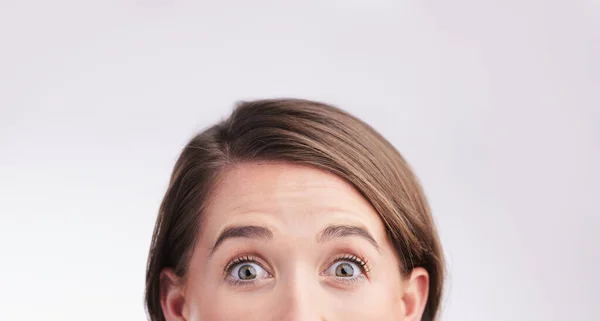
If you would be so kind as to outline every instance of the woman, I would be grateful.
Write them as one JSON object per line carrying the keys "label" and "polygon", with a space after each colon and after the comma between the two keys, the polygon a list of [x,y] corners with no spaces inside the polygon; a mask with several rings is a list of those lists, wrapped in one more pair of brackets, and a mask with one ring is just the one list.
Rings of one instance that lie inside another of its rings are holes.
{"label": "woman", "polygon": [[191,140],[183,150],[176,164],[157,219],[148,260],[146,280],[146,305],[151,321],[240,320],[379,320],[431,321],[436,319],[443,283],[443,257],[437,234],[425,197],[417,180],[402,157],[392,145],[364,122],[333,106],[306,100],[282,99],[245,102],[238,105],[229,118],[207,129]]}

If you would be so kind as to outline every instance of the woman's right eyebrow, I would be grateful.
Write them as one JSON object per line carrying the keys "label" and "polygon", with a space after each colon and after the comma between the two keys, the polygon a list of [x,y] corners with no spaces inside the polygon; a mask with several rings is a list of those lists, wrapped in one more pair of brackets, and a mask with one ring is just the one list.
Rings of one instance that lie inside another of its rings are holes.
{"label": "woman's right eyebrow", "polygon": [[226,239],[235,238],[245,238],[260,239],[269,240],[273,238],[273,234],[271,230],[265,227],[261,226],[232,226],[224,229],[219,236],[210,250],[209,257],[212,256],[217,249]]}
{"label": "woman's right eyebrow", "polygon": [[[273,232],[265,226],[255,226],[249,225],[247,226],[233,226],[225,228],[221,233],[210,250],[209,257],[211,257],[225,240],[235,238],[244,238],[268,240],[273,239]],[[319,242],[323,242],[333,238],[341,237],[356,236],[364,238],[374,245],[374,247],[379,251],[379,245],[367,230],[361,227],[348,225],[332,225],[323,230],[319,235],[317,239]]]}

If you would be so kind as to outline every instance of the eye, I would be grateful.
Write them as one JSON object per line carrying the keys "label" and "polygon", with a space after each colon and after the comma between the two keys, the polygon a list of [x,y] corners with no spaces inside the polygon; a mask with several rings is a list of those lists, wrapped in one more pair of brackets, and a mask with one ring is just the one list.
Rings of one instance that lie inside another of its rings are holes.
{"label": "eye", "polygon": [[246,281],[250,281],[267,278],[269,277],[269,273],[257,263],[249,261],[244,262],[236,263],[229,268],[229,276],[235,280]]}
{"label": "eye", "polygon": [[328,268],[321,273],[321,275],[326,276],[325,280],[332,285],[341,287],[343,289],[353,289],[369,279],[370,269],[367,264],[367,260],[352,254],[345,254],[334,257],[333,262]]}
{"label": "eye", "polygon": [[326,276],[327,275],[333,276],[341,278],[355,278],[363,274],[363,268],[357,263],[347,260],[343,260],[336,262],[329,267],[325,272]]}

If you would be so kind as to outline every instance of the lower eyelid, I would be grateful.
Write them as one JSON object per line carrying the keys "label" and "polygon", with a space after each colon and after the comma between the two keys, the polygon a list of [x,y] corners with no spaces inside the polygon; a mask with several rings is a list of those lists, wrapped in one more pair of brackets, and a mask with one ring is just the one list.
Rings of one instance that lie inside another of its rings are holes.
{"label": "lower eyelid", "polygon": [[253,291],[263,287],[267,285],[272,282],[272,277],[262,279],[244,280],[236,279],[232,277],[226,277],[225,282],[232,288],[241,291]]}
{"label": "lower eyelid", "polygon": [[350,278],[346,277],[326,277],[327,281],[325,282],[327,282],[334,286],[357,286],[367,280],[366,276],[363,274],[360,275],[355,277]]}
{"label": "lower eyelid", "polygon": [[258,280],[240,280],[232,278],[228,278],[227,280],[231,285],[236,286],[243,287],[248,286],[252,286],[257,284]]}
{"label": "lower eyelid", "polygon": [[360,274],[360,275],[353,277],[336,277],[338,280],[343,281],[347,281],[354,282],[359,281],[366,278],[367,277],[363,274]]}

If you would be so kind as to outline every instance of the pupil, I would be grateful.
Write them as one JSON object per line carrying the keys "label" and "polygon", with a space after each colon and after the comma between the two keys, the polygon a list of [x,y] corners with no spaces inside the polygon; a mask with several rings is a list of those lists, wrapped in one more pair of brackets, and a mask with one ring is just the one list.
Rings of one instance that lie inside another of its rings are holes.
{"label": "pupil", "polygon": [[245,265],[241,267],[238,273],[238,275],[240,278],[241,279],[254,279],[256,276],[256,272],[255,268],[250,265]]}
{"label": "pupil", "polygon": [[336,269],[336,275],[339,276],[347,277],[348,276],[352,276],[354,271],[353,272],[353,268],[350,264],[344,263],[345,264],[340,264]]}

